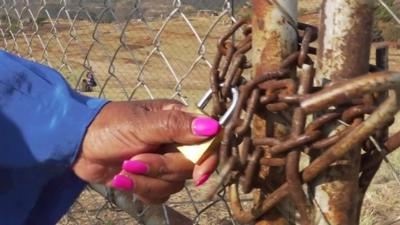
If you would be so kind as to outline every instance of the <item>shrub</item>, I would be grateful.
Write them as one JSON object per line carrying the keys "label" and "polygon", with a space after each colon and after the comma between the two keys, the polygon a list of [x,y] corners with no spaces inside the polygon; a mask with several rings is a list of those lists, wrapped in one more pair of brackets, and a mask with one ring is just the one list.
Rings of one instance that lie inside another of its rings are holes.
{"label": "shrub", "polygon": [[9,17],[6,15],[2,15],[0,18],[1,27],[5,32],[6,30],[9,32],[5,33],[6,37],[6,38],[10,38],[12,33],[14,34],[20,30],[20,25],[19,20],[13,17]]}
{"label": "shrub", "polygon": [[[398,40],[400,37],[400,24],[397,23],[392,16],[383,6],[379,5],[375,10],[374,16],[373,33],[373,41],[383,41],[381,40],[393,41]],[[393,9],[397,8],[399,3],[399,1],[391,0],[387,0],[386,2],[389,7]]]}
{"label": "shrub", "polygon": [[[375,10],[375,21],[388,22],[393,21],[393,19],[389,12],[382,6],[380,5],[379,4]],[[392,8],[394,5],[394,0],[387,0],[386,3],[388,6]]]}
{"label": "shrub", "polygon": [[40,26],[46,23],[47,18],[44,16],[40,16],[36,19],[36,23],[39,27]]}

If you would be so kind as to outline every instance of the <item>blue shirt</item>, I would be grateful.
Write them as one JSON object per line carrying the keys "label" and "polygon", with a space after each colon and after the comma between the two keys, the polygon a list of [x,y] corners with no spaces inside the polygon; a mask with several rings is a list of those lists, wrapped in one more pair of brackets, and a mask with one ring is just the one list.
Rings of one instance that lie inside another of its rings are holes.
{"label": "blue shirt", "polygon": [[48,67],[18,57],[0,50],[0,225],[20,225],[24,224],[41,225],[55,224],[69,208],[85,186],[85,183],[75,176],[70,168],[79,153],[80,147],[87,128],[106,101],[81,95],[70,88],[68,84],[58,72]]}

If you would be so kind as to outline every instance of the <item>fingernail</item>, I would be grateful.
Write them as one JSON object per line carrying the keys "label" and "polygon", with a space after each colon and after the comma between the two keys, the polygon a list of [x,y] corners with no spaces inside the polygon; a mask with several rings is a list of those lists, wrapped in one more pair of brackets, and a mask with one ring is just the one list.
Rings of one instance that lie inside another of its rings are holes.
{"label": "fingernail", "polygon": [[123,163],[123,164],[122,168],[127,172],[135,174],[146,174],[149,170],[149,166],[146,164],[142,162],[134,160],[125,160]]}
{"label": "fingernail", "polygon": [[207,117],[198,117],[192,121],[192,129],[194,134],[200,136],[214,136],[219,132],[220,128],[220,124],[215,120],[211,118]]}
{"label": "fingernail", "polygon": [[127,191],[131,191],[133,187],[134,184],[132,180],[129,178],[125,176],[121,175],[117,175],[113,178],[112,183],[112,187],[116,188],[117,189],[121,189]]}
{"label": "fingernail", "polygon": [[203,175],[197,180],[195,185],[198,187],[204,184],[209,178],[211,174],[205,174]]}

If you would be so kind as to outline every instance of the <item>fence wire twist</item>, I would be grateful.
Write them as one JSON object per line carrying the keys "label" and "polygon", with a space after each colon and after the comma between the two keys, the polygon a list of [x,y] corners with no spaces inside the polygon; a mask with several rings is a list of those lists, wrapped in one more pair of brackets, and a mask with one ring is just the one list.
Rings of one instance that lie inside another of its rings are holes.
{"label": "fence wire twist", "polygon": [[[0,0],[0,48],[16,54],[50,66],[63,73],[72,86],[88,95],[117,100],[130,100],[150,98],[176,98],[187,104],[194,103],[209,86],[208,78],[213,58],[216,53],[216,44],[221,35],[225,33],[236,20],[237,16],[250,16],[248,0],[120,0]],[[144,223],[153,217],[161,218],[164,224],[173,224],[170,217],[178,211],[191,218],[194,224],[238,224],[233,220],[225,195],[225,190],[220,191],[214,201],[204,201],[202,193],[188,183],[184,190],[173,197],[167,204],[160,206],[144,206],[133,197],[120,198],[118,194],[103,187],[93,186],[106,197],[107,201],[90,188],[75,202],[74,206],[59,224],[131,224]],[[383,2],[379,0],[395,19],[400,24],[395,12]],[[320,1],[304,1],[306,5],[320,6]],[[122,202],[127,205],[124,211],[114,205]],[[242,203],[252,199],[248,196],[243,195]],[[210,186],[217,179],[212,177]]]}

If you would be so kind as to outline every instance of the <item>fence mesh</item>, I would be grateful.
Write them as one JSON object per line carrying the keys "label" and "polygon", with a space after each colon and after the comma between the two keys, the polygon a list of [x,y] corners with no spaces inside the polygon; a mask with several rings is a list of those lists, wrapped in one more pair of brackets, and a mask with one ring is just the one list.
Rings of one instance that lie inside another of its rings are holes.
{"label": "fence mesh", "polygon": [[[0,0],[0,48],[27,58],[50,66],[60,71],[72,86],[87,95],[116,100],[128,100],[162,98],[175,98],[187,104],[194,103],[209,88],[208,78],[218,38],[224,33],[237,18],[251,16],[251,4],[245,0],[82,0]],[[136,207],[129,215],[114,204],[118,201],[115,193],[110,190],[102,190],[107,199],[90,188],[86,190],[59,224],[140,224],[151,216],[151,210],[160,214],[164,224],[170,224],[170,216],[175,210],[190,218],[197,224],[238,224],[232,219],[224,191],[213,201],[203,201],[202,191],[214,183],[212,178],[203,188],[196,188],[189,182],[183,191],[175,195],[163,206],[151,207],[143,206],[132,197],[127,200]],[[320,0],[304,1],[299,4],[300,20],[316,25],[319,23],[318,12],[321,4]],[[363,224],[374,224],[378,221],[393,221],[392,217],[382,219],[382,207],[378,206],[370,210],[364,210]],[[390,67],[400,71],[399,59],[400,53],[394,40],[392,45]],[[374,205],[375,199],[384,196],[379,189],[366,197],[366,204]],[[388,7],[393,13],[389,16],[395,19],[400,7],[399,1],[391,1]],[[396,206],[391,205],[391,210],[400,214],[400,199],[391,200]],[[378,184],[383,179],[389,179],[391,183],[394,179],[378,177]],[[393,161],[400,165],[398,153]],[[384,182],[387,188],[398,185]],[[391,196],[400,196],[398,189]],[[378,31],[379,35],[390,36],[384,32]],[[250,196],[243,196],[244,200],[250,200]],[[400,30],[397,17],[395,24]]]}
{"label": "fence mesh", "polygon": [[93,0],[69,1],[2,1],[2,32],[4,48],[8,50],[59,69],[77,89],[85,90],[86,75],[91,71],[98,84],[89,94],[112,99],[128,100],[166,97],[179,99],[185,102],[194,99],[207,88],[207,76],[215,50],[214,45],[217,39],[229,26],[234,19],[232,15],[235,6],[240,7],[246,1],[235,1],[235,5],[228,1],[176,1],[168,0],[134,1],[130,0],[116,1],[97,1]]}

